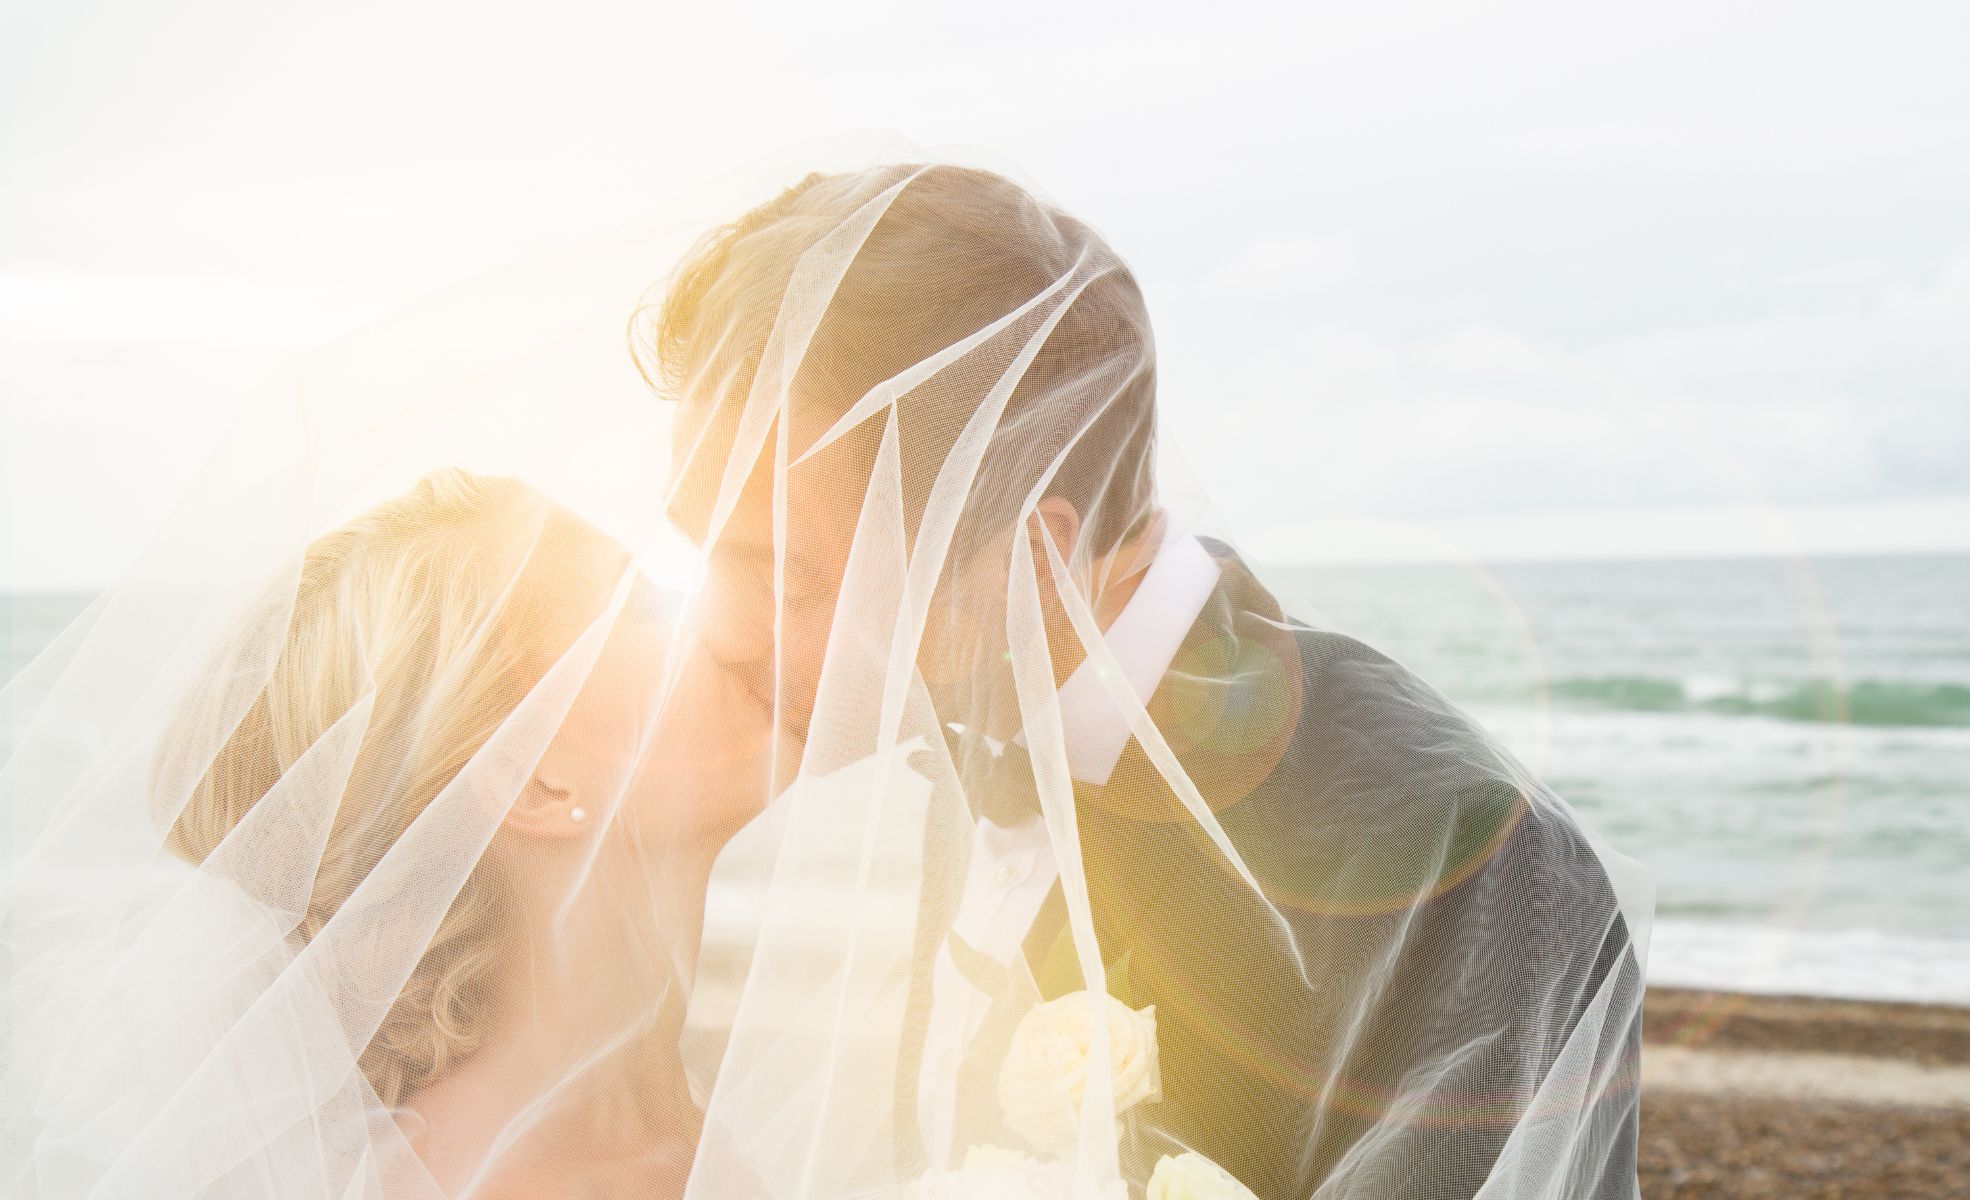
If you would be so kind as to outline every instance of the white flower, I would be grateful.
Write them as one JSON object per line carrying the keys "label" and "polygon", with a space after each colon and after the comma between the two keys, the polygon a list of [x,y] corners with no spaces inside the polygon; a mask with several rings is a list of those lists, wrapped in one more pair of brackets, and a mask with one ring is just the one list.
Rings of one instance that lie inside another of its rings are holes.
{"label": "white flower", "polygon": [[1147,1185],[1146,1200],[1256,1200],[1254,1194],[1231,1174],[1207,1157],[1193,1152],[1185,1152],[1174,1157],[1164,1156],[1158,1162]]}
{"label": "white flower", "polygon": [[1156,1097],[1159,1087],[1154,1006],[1136,1011],[1105,993],[1079,991],[1035,1007],[1018,1024],[1000,1072],[998,1089],[1006,1125],[1037,1149],[1050,1152],[1071,1146],[1078,1140],[1081,1108],[1098,1020],[1105,1022],[1108,1033],[1110,1071],[1115,1112],[1118,1116],[1136,1104]]}

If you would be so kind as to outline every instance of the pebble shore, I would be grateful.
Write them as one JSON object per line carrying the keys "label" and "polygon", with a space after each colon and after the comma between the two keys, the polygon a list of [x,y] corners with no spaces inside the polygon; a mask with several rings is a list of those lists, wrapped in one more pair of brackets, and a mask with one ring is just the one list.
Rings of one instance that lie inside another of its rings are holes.
{"label": "pebble shore", "polygon": [[1931,1200],[1970,1198],[1970,1008],[1651,989],[1646,1004],[1639,1172],[1643,1200]]}

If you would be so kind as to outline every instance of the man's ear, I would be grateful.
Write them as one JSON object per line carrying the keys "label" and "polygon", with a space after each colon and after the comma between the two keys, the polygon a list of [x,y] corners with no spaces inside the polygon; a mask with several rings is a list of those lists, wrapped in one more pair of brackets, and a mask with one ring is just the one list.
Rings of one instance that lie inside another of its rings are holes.
{"label": "man's ear", "polygon": [[1054,591],[1051,563],[1045,547],[1037,540],[1042,537],[1050,539],[1063,560],[1071,565],[1080,530],[1080,515],[1072,503],[1062,496],[1048,496],[1039,501],[1034,514],[1029,520],[1029,529],[1034,541],[1033,550],[1036,575],[1044,591]]}
{"label": "man's ear", "polygon": [[538,770],[522,789],[502,822],[502,827],[524,836],[547,839],[565,839],[585,834],[594,817],[579,804],[575,788]]}

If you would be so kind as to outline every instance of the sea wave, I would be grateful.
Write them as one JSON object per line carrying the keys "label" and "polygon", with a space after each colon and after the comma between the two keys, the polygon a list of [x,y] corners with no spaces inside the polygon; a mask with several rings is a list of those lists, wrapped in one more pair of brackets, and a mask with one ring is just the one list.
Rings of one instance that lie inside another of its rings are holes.
{"label": "sea wave", "polygon": [[1648,982],[1655,984],[1746,992],[1970,1005],[1970,942],[1863,929],[1824,930],[1666,919],[1655,922],[1650,940]]}
{"label": "sea wave", "polygon": [[1873,726],[1970,727],[1970,686],[1947,682],[1863,679],[1843,685],[1829,680],[1785,681],[1741,681],[1622,674],[1558,679],[1550,685],[1550,693],[1557,702],[1579,706],[1648,712],[1703,712]]}

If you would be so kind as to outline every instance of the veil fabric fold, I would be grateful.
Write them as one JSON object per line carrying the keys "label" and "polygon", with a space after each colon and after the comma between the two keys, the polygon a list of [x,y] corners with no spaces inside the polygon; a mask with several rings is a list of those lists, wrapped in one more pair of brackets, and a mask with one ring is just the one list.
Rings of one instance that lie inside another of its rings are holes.
{"label": "veil fabric fold", "polygon": [[[694,200],[609,243],[462,287],[313,356],[256,402],[140,564],[5,689],[0,947],[0,1188],[20,1197],[679,1195],[694,1197],[1633,1197],[1640,1012],[1650,901],[1648,879],[1441,692],[1271,588],[1161,442],[1151,314],[1128,264],[1089,226],[1001,171],[916,155],[755,188],[749,211]],[[1306,461],[1369,452],[1309,440]]]}

